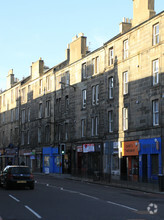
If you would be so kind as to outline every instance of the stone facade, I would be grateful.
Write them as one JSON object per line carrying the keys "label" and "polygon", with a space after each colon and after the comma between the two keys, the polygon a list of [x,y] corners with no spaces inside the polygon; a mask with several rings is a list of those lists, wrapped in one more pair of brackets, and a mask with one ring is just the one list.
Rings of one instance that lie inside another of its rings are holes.
{"label": "stone facade", "polygon": [[[66,53],[66,60],[50,69],[45,68],[43,59],[40,59],[31,66],[31,75],[19,82],[14,79],[13,71],[10,71],[7,77],[7,90],[0,94],[0,141],[1,155],[5,154],[5,150],[11,144],[18,148],[19,160],[24,159],[34,170],[42,168],[42,149],[46,147],[59,148],[58,154],[61,153],[61,145],[65,145],[65,151],[62,157],[63,172],[72,172],[83,175],[89,174],[93,174],[98,171],[104,174],[113,172],[119,174],[124,173],[128,176],[134,173],[132,172],[134,160],[142,178],[143,169],[141,161],[144,156],[140,152],[141,146],[139,140],[155,139],[156,148],[160,147],[158,160],[159,166],[158,173],[164,172],[164,165],[162,162],[164,159],[163,142],[164,137],[163,133],[164,83],[163,72],[164,74],[164,12],[155,16],[154,7],[154,1],[147,0],[143,6],[140,0],[134,0],[134,6],[133,10],[134,14],[133,21],[127,20],[120,24],[120,33],[95,51],[89,52],[86,43],[86,37],[81,33],[69,44]],[[136,140],[136,147],[138,147],[138,153],[130,156],[125,154],[123,146]],[[155,165],[149,173],[148,177],[153,176],[157,169]],[[138,12],[142,7],[142,13],[138,17]],[[152,162],[154,158],[155,152],[152,157]],[[87,152],[83,153],[85,147]]]}

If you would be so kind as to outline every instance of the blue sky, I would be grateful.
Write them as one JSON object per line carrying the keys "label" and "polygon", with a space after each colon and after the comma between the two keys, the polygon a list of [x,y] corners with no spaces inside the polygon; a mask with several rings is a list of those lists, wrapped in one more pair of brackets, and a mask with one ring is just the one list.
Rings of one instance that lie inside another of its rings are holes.
{"label": "blue sky", "polygon": [[[72,42],[72,37],[81,32],[87,37],[87,44],[91,51],[99,47],[104,43],[119,33],[119,24],[122,20],[123,17],[132,18],[133,16],[133,0],[100,0],[102,1],[85,0],[81,1],[69,0],[27,0],[29,1],[21,0],[6,0],[4,1],[0,0],[0,25],[1,29],[0,40],[0,88],[6,89],[6,77],[10,69],[13,69],[15,76],[20,79],[29,75],[29,68],[32,62],[37,61],[41,56],[44,61],[46,66],[52,67],[65,60],[65,52],[68,43]],[[158,13],[164,10],[164,0],[155,0],[155,11]]]}

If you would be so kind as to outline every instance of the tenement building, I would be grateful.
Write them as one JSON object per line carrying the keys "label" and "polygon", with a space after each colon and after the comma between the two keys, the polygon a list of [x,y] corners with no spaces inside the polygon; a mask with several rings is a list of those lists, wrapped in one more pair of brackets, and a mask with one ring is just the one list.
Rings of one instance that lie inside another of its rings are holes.
{"label": "tenement building", "polygon": [[93,51],[88,50],[86,36],[82,33],[76,35],[66,49],[66,59],[61,63],[51,68],[46,67],[42,58],[32,64],[30,75],[19,82],[14,76],[13,70],[10,70],[7,76],[7,89],[0,94],[0,168],[4,167],[8,162],[19,163],[23,161],[34,170],[39,170],[43,172],[68,173],[85,176],[91,176],[100,174],[105,177],[112,174],[112,178],[119,178],[145,181],[158,180],[158,174],[164,173],[164,57],[164,11],[156,15],[154,9],[154,0],[133,0],[133,19],[124,18],[120,25],[120,33],[105,43],[99,48]]}

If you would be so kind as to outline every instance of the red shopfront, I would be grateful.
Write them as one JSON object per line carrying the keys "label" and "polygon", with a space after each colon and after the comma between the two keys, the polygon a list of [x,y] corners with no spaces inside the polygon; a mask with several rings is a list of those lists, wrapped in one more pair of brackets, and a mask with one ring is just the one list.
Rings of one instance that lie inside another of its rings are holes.
{"label": "red shopfront", "polygon": [[93,176],[95,172],[101,172],[101,152],[101,144],[82,144],[82,146],[77,146],[77,160],[78,174],[82,175],[83,176]]}
{"label": "red shopfront", "polygon": [[127,179],[130,180],[138,181],[139,171],[139,151],[138,153],[139,147],[139,142],[137,141],[128,141],[126,142],[122,142],[122,157],[121,170],[123,175],[127,175]]}

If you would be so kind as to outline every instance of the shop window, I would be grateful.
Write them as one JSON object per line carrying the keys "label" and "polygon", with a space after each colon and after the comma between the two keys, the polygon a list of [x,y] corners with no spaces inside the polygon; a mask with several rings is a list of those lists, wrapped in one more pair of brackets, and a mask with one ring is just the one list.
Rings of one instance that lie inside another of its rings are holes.
{"label": "shop window", "polygon": [[112,170],[119,170],[119,159],[118,154],[113,154],[112,157]]}
{"label": "shop window", "polygon": [[50,165],[50,157],[48,156],[44,156],[44,165],[45,167],[49,167]]}

